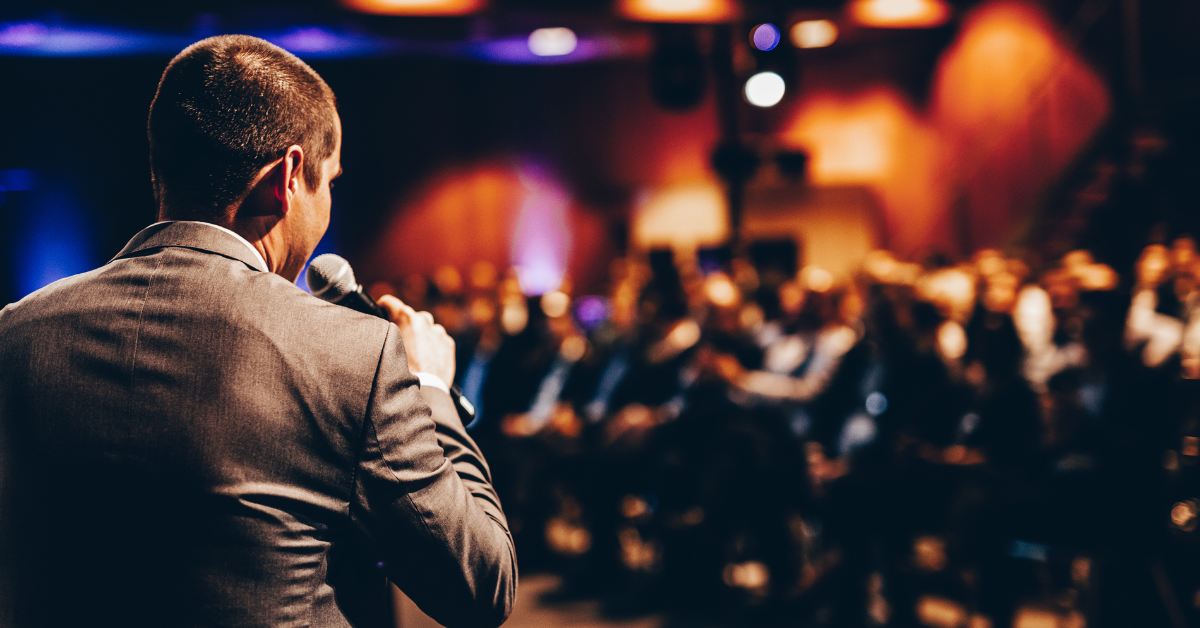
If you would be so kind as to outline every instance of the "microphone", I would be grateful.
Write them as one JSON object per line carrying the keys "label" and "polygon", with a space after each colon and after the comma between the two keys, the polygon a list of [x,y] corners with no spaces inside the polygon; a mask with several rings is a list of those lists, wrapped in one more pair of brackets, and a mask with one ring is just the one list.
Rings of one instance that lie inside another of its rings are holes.
{"label": "microphone", "polygon": [[[325,301],[346,307],[362,313],[375,316],[390,321],[387,314],[362,288],[356,281],[352,269],[347,260],[335,254],[323,254],[311,261],[306,272],[306,282],[312,294]],[[450,387],[449,391],[459,415],[465,426],[471,424],[475,418],[475,411],[473,405],[463,397],[460,388],[451,382],[446,382]]]}
{"label": "microphone", "polygon": [[388,320],[387,314],[356,282],[352,268],[343,257],[333,254],[322,254],[311,262],[306,273],[306,282],[312,294],[325,301],[344,306],[359,312]]}

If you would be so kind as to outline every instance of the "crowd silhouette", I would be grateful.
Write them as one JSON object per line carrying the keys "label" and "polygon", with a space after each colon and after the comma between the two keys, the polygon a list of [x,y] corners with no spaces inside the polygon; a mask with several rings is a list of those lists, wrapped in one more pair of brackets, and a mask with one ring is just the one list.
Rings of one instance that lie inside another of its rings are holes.
{"label": "crowd silhouette", "polygon": [[839,277],[819,267],[765,266],[731,255],[677,257],[667,250],[613,261],[607,295],[573,296],[569,280],[555,293],[524,297],[515,272],[501,273],[487,263],[371,287],[432,311],[457,340],[459,385],[478,410],[471,431],[485,450],[517,541],[523,570],[559,572],[565,584],[554,596],[600,596],[611,614],[658,612],[719,622],[848,626],[1008,626],[1044,616],[1064,626],[1156,625],[1196,618],[1200,595],[1192,538],[1200,507],[1194,491],[1200,440],[1200,263],[1194,240],[1186,235],[1144,249],[1134,268],[1117,271],[1079,249],[1042,268],[988,249],[959,264],[935,255],[915,264],[882,250],[869,254],[854,277]]}

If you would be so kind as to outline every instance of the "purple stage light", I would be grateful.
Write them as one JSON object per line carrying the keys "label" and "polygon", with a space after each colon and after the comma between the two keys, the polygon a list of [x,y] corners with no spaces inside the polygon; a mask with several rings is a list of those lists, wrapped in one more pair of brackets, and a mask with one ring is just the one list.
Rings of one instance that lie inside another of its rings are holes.
{"label": "purple stage light", "polygon": [[609,307],[607,299],[601,296],[590,295],[581,297],[576,301],[575,310],[575,317],[582,327],[589,331],[597,327],[606,321],[609,315]]}
{"label": "purple stage light", "polygon": [[346,58],[372,56],[383,54],[403,52],[411,48],[405,42],[359,33],[338,32],[322,26],[303,26],[280,33],[255,33],[303,58]]}
{"label": "purple stage light", "polygon": [[0,24],[0,55],[55,57],[88,57],[156,53],[175,53],[192,42],[190,37],[179,35],[169,35],[115,28],[99,27],[48,26],[38,21]]}
{"label": "purple stage light", "polygon": [[620,57],[631,53],[636,49],[627,43],[614,38],[598,37],[585,38],[578,36],[574,48],[568,53],[542,57],[531,50],[528,38],[507,38],[475,43],[466,44],[467,56],[484,61],[509,64],[561,64]]}
{"label": "purple stage light", "polygon": [[[498,64],[564,64],[637,55],[646,50],[647,42],[636,37],[598,36],[579,38],[573,51],[552,56],[540,56],[531,50],[528,38],[510,37],[483,41],[441,42],[406,40],[349,29],[338,29],[321,25],[304,25],[269,31],[252,29],[247,32],[279,45],[303,58],[354,58],[410,54],[473,59]],[[61,24],[49,25],[36,21],[0,23],[0,56],[65,57],[104,57],[146,54],[174,55],[198,39],[221,33],[220,23],[211,16],[202,16],[193,32],[182,34],[168,34],[98,25]]]}
{"label": "purple stage light", "polygon": [[275,38],[274,43],[294,53],[309,52],[326,52],[337,50],[341,42],[337,35],[326,29],[318,27],[301,27]]}
{"label": "purple stage light", "polygon": [[752,31],[751,36],[751,42],[758,50],[765,51],[773,50],[780,43],[780,31],[774,24],[768,23],[758,24]]}
{"label": "purple stage light", "polygon": [[0,46],[22,47],[26,48],[36,46],[44,42],[49,35],[49,29],[43,24],[36,22],[24,22],[26,23],[5,24],[0,30]]}
{"label": "purple stage light", "polygon": [[571,244],[571,236],[567,223],[567,212],[571,198],[554,179],[547,169],[527,162],[519,168],[519,178],[527,192],[516,223],[512,238],[512,259],[522,291],[526,296],[536,296],[557,290],[561,285],[566,273],[567,262]]}

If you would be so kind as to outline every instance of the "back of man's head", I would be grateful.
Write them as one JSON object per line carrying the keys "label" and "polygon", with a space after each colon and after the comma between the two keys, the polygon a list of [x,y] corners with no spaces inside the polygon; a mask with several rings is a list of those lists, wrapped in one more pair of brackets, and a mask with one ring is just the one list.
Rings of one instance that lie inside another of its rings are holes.
{"label": "back of man's head", "polygon": [[332,91],[314,70],[290,53],[264,40],[244,35],[224,35],[203,40],[186,48],[170,62],[163,74],[150,110],[148,126],[152,180],[160,219],[199,220],[217,223],[229,222],[238,203],[245,198],[259,169],[284,155],[290,145],[299,145],[304,152],[303,180],[311,190],[321,183],[321,165],[334,151],[337,139],[335,102]]}

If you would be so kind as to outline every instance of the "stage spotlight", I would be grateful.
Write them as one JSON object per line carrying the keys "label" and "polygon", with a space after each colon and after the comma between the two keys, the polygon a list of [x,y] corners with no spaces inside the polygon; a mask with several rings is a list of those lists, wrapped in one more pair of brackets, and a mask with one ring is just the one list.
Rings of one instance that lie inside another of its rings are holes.
{"label": "stage spotlight", "polygon": [[943,0],[854,0],[848,7],[849,13],[856,22],[866,26],[888,28],[928,28],[943,25],[949,18],[950,10]]}
{"label": "stage spotlight", "polygon": [[774,106],[780,102],[784,95],[786,87],[783,78],[773,72],[761,72],[751,77],[747,81],[744,88],[744,94],[747,101],[754,106],[765,108]]}
{"label": "stage spotlight", "polygon": [[831,20],[808,20],[795,23],[790,32],[790,37],[794,46],[804,49],[827,47],[834,43],[838,36],[838,28]]}
{"label": "stage spotlight", "polygon": [[570,28],[541,28],[533,31],[528,38],[528,45],[531,52],[538,56],[561,56],[569,54],[575,50],[578,42],[576,35]]}
{"label": "stage spotlight", "polygon": [[761,51],[769,51],[774,49],[779,43],[781,38],[779,29],[774,24],[768,23],[764,23],[756,26],[751,30],[750,39],[753,46]]}
{"label": "stage spotlight", "polygon": [[618,5],[618,12],[626,18],[640,21],[690,23],[714,23],[726,21],[735,18],[741,10],[736,0],[619,0]]}
{"label": "stage spotlight", "polygon": [[344,7],[361,12],[384,15],[443,16],[467,15],[478,11],[486,6],[485,0],[341,0]]}

